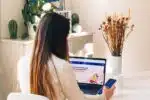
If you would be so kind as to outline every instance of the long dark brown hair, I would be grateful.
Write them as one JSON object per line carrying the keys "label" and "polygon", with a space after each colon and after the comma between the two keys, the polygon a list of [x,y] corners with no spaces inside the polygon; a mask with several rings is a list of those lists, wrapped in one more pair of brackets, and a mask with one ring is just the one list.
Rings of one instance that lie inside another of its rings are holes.
{"label": "long dark brown hair", "polygon": [[52,76],[50,72],[49,71],[48,60],[51,60],[51,55],[53,54],[58,57],[66,60],[68,55],[67,48],[68,48],[67,43],[67,36],[69,32],[69,19],[66,18],[58,14],[54,13],[48,13],[50,14],[46,14],[41,20],[37,31],[37,35],[35,41],[35,42],[32,59],[31,64],[31,70],[30,83],[31,93],[45,96],[49,98],[51,100],[57,100],[57,98],[52,82]]}

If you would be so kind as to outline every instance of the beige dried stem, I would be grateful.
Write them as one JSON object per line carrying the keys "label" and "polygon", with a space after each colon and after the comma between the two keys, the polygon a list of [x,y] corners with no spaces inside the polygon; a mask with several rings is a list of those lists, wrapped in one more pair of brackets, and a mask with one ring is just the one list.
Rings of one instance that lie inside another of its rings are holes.
{"label": "beige dried stem", "polygon": [[[111,16],[106,16],[106,21],[103,22],[100,28],[100,29],[102,32],[104,39],[106,42],[110,51],[113,54],[111,55],[117,56],[121,56],[122,52],[123,45],[125,40],[126,40],[126,37],[127,39],[129,35],[133,30],[134,26],[133,24],[130,28],[130,30],[126,35],[126,31],[128,27],[128,22],[129,24],[130,17],[125,17],[124,18],[123,13],[120,17],[117,13],[115,13]],[[130,10],[129,12],[129,16],[130,16]]]}
{"label": "beige dried stem", "polygon": [[134,26],[135,25],[132,25],[130,31],[126,34],[125,41],[133,30]]}

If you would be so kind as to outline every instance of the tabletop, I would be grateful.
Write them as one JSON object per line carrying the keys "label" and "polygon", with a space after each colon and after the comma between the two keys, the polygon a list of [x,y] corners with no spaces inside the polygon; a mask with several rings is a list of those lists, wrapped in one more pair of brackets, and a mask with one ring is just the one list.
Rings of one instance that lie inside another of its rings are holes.
{"label": "tabletop", "polygon": [[150,98],[150,71],[146,71],[144,72],[140,72],[135,75],[126,77],[123,78],[123,87],[121,92],[119,92],[121,93],[113,97],[113,100],[149,100]]}

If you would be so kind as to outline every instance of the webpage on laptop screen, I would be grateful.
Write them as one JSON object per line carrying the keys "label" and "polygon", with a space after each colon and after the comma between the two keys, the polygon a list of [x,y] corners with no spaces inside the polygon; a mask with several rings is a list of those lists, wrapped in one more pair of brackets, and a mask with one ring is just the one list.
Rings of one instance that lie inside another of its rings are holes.
{"label": "webpage on laptop screen", "polygon": [[101,59],[95,59],[79,58],[72,58],[74,57],[70,58],[70,63],[72,64],[73,68],[74,71],[76,76],[76,81],[77,79],[78,83],[82,83],[95,84],[103,85],[105,80],[104,77],[105,79],[105,67],[106,61]]}

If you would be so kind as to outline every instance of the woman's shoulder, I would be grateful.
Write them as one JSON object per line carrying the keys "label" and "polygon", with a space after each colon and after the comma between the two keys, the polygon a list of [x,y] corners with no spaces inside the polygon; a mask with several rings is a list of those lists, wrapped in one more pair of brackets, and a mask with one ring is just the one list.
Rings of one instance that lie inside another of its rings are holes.
{"label": "woman's shoulder", "polygon": [[58,70],[64,70],[71,66],[71,64],[67,61],[63,59],[61,59],[57,57],[54,55],[53,54],[52,58],[54,62],[55,66]]}

